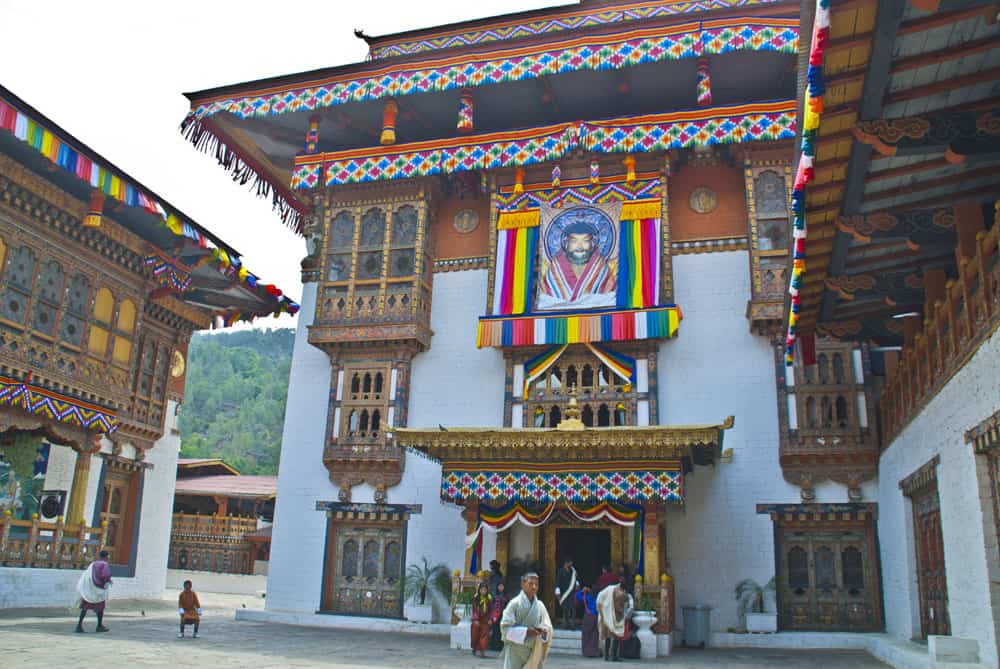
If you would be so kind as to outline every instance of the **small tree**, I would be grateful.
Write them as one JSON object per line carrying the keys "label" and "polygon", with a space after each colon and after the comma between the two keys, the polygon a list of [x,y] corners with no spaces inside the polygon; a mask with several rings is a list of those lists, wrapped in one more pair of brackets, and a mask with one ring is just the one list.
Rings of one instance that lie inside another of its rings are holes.
{"label": "small tree", "polygon": [[761,585],[753,579],[745,579],[738,583],[735,588],[735,597],[739,604],[739,615],[744,616],[748,613],[762,613],[764,610],[764,598],[766,592],[775,590],[776,586],[775,578],[773,576],[765,585]]}
{"label": "small tree", "polygon": [[430,567],[426,557],[422,557],[422,566],[414,564],[408,566],[404,583],[404,596],[406,600],[421,605],[425,604],[428,593],[432,594],[436,593],[445,599],[449,599],[451,594],[451,580],[448,567],[443,563]]}

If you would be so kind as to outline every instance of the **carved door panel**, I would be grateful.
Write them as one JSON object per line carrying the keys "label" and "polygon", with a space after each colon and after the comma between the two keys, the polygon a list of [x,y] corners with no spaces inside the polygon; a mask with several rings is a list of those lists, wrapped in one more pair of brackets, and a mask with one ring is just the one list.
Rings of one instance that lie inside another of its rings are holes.
{"label": "carved door panel", "polygon": [[873,547],[868,534],[860,530],[786,530],[781,533],[779,547],[779,611],[783,628],[810,630],[874,630],[880,627],[878,584],[874,563]]}
{"label": "carved door panel", "polygon": [[331,549],[328,556],[327,590],[324,597],[324,609],[337,613],[386,617],[402,617],[402,587],[405,531],[403,526],[386,524],[356,525],[337,523],[334,528]]}
{"label": "carved door panel", "polygon": [[921,632],[923,639],[930,635],[950,635],[950,620],[948,610],[948,600],[944,553],[938,492],[936,484],[912,496],[916,549],[916,558],[920,604]]}

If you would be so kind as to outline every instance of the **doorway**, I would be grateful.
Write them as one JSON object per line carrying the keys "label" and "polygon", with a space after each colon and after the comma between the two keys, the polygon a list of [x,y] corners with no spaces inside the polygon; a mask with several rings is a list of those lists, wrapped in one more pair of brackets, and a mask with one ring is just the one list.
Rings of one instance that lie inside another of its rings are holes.
{"label": "doorway", "polygon": [[913,513],[920,606],[921,635],[925,640],[928,635],[950,635],[951,631],[949,614],[944,552],[938,491],[935,478],[934,486],[928,486],[911,497]]}
{"label": "doorway", "polygon": [[611,531],[607,529],[573,528],[556,529],[556,569],[561,568],[566,558],[572,557],[577,573],[578,584],[592,586],[601,573],[601,565],[611,565]]}

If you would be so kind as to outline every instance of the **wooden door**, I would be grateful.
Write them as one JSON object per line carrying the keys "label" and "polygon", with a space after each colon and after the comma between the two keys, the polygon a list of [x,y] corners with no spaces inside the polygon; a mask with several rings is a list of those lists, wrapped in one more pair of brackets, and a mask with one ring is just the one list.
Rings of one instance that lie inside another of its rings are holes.
{"label": "wooden door", "polygon": [[879,587],[872,536],[864,529],[795,529],[781,530],[779,534],[779,583],[778,602],[782,628],[796,630],[869,631],[882,629]]}
{"label": "wooden door", "polygon": [[324,610],[337,613],[386,617],[402,617],[402,586],[405,551],[405,527],[399,524],[360,524],[336,523],[332,520],[328,551],[326,585],[323,601]]}
{"label": "wooden door", "polygon": [[921,634],[923,639],[930,635],[950,635],[950,620],[948,612],[948,601],[943,542],[941,526],[940,509],[936,480],[933,484],[912,495],[916,560],[920,604]]}
{"label": "wooden door", "polygon": [[106,522],[105,544],[110,556],[109,560],[111,564],[128,564],[131,554],[132,533],[134,512],[133,503],[136,478],[135,473],[107,470],[105,477],[100,517],[102,522]]}

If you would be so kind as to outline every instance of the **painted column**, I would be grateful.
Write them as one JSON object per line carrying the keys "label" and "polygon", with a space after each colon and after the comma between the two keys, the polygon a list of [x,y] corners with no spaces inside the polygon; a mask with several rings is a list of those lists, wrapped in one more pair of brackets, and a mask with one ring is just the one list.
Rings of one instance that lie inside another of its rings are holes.
{"label": "painted column", "polygon": [[495,558],[500,564],[501,571],[506,575],[508,572],[508,567],[510,543],[510,529],[496,534],[496,539]]}
{"label": "painted column", "polygon": [[660,516],[658,505],[654,503],[645,505],[645,518],[643,532],[643,552],[644,567],[642,575],[644,583],[653,588],[659,582],[660,572],[660,549],[659,522]]}
{"label": "painted column", "polygon": [[[478,519],[478,500],[468,500],[463,512],[463,516],[466,521],[466,536],[470,535],[476,530]],[[471,570],[472,559],[476,544],[474,543],[466,548],[463,572],[466,577],[474,577],[475,575]],[[482,565],[477,565],[478,570],[482,570]]]}
{"label": "painted column", "polygon": [[84,452],[74,449],[76,456],[74,471],[69,503],[66,514],[67,520],[66,524],[75,526],[86,525],[84,515],[88,489],[88,485],[92,456],[90,452]]}

